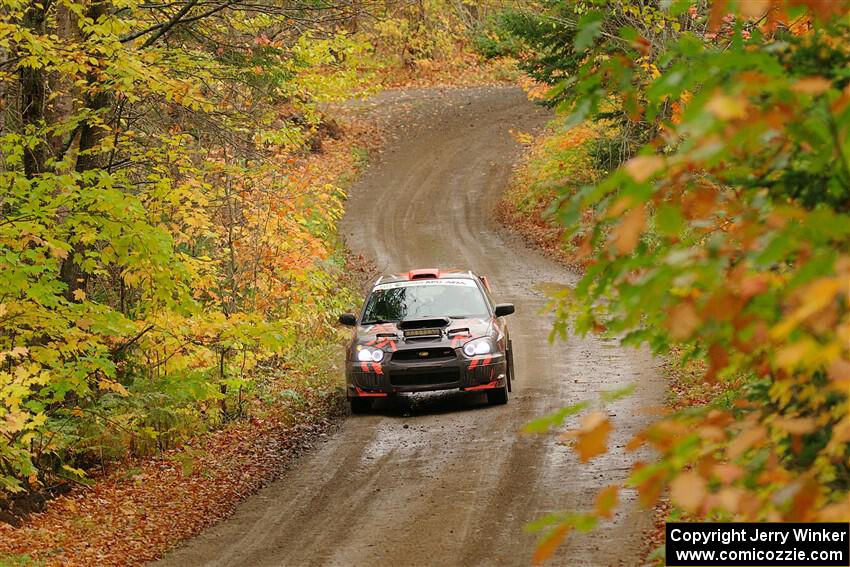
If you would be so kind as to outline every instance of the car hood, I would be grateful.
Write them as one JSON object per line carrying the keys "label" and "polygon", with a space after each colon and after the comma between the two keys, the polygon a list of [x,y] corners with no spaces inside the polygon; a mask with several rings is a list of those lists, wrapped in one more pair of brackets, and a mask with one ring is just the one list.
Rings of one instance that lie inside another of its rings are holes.
{"label": "car hood", "polygon": [[[405,337],[405,327],[411,322],[391,323],[358,326],[355,337],[355,344],[366,345],[396,349],[438,346],[457,346],[475,338],[492,335],[494,327],[492,318],[466,318],[462,319],[450,319],[447,325],[439,327],[442,331],[439,337]],[[435,325],[417,326],[417,329],[434,329]],[[408,335],[413,330],[407,329]]]}

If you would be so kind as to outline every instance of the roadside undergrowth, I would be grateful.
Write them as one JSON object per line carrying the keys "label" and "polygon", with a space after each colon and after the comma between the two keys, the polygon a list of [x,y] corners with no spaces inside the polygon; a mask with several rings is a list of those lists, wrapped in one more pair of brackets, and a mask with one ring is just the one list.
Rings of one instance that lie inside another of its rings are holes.
{"label": "roadside undergrowth", "polygon": [[[38,491],[6,500],[0,530],[0,565],[137,565],[156,558],[169,548],[229,515],[237,503],[280,475],[290,459],[327,432],[345,412],[340,369],[342,331],[324,325],[315,330],[303,325],[284,356],[266,358],[251,368],[251,388],[224,398],[232,418],[216,426],[214,422],[193,432],[188,430],[168,446],[158,446],[142,456],[127,451],[122,458],[104,459],[88,471],[86,479],[63,487],[49,503]],[[322,139],[322,151],[306,155],[288,165],[305,186],[330,186],[340,193],[354,182],[370,151],[380,143],[380,132],[363,122],[351,122],[340,129],[335,138]],[[322,236],[329,253],[322,265],[336,280],[332,302],[340,307],[354,302],[362,282],[337,234],[334,226]]]}
{"label": "roadside undergrowth", "polygon": [[514,137],[526,146],[525,156],[516,170],[509,186],[497,205],[496,213],[499,221],[510,230],[520,235],[525,242],[571,268],[580,270],[584,265],[582,257],[572,240],[564,240],[565,229],[555,221],[554,214],[557,210],[559,195],[565,190],[575,190],[598,179],[600,175],[592,154],[595,144],[599,138],[599,132],[588,123],[569,128],[561,116],[552,121],[544,132],[536,138],[525,132],[514,132]]}

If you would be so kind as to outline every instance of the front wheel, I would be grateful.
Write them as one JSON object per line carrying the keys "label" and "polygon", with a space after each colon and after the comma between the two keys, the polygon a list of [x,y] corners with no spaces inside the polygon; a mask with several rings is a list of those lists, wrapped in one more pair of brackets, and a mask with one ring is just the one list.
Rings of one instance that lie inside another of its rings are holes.
{"label": "front wheel", "polygon": [[368,399],[360,398],[349,398],[352,415],[353,414],[362,414],[366,413],[370,410],[372,405],[372,401]]}
{"label": "front wheel", "polygon": [[508,401],[508,390],[507,386],[502,387],[487,391],[487,400],[490,405],[505,405]]}

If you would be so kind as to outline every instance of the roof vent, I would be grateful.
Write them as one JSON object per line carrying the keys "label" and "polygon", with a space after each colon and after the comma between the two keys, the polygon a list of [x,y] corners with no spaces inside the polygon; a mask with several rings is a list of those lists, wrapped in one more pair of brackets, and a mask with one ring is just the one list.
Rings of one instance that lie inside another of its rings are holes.
{"label": "roof vent", "polygon": [[438,269],[424,269],[410,270],[408,273],[408,280],[429,279],[437,279],[440,277],[440,273]]}

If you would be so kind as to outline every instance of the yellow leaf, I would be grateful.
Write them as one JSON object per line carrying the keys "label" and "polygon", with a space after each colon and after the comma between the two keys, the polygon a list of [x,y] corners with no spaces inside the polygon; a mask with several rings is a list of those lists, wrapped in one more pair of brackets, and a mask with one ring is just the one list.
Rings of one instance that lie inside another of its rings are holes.
{"label": "yellow leaf", "polygon": [[539,565],[546,561],[554,552],[563,541],[571,528],[569,524],[563,523],[549,532],[536,548],[533,557],[533,564]]}
{"label": "yellow leaf", "polygon": [[11,349],[10,354],[14,357],[22,357],[27,355],[29,351],[27,347],[20,346],[16,346]]}
{"label": "yellow leaf", "polygon": [[742,118],[746,116],[747,108],[746,100],[742,97],[733,97],[722,94],[717,94],[710,99],[705,108],[721,120],[730,120],[738,118]]}
{"label": "yellow leaf", "polygon": [[107,391],[112,391],[119,394],[123,396],[128,396],[129,392],[119,383],[111,380],[103,379],[98,382],[99,389]]}
{"label": "yellow leaf", "polygon": [[595,510],[598,516],[605,518],[610,518],[613,516],[612,512],[618,502],[618,487],[615,485],[611,485],[602,490],[596,495],[595,502]]}
{"label": "yellow leaf", "polygon": [[624,170],[634,179],[639,182],[644,182],[657,172],[663,168],[664,164],[664,159],[656,155],[641,155],[631,159],[624,164]]}
{"label": "yellow leaf", "polygon": [[86,297],[86,292],[81,289],[77,289],[73,291],[73,296],[76,301],[83,301]]}
{"label": "yellow leaf", "polygon": [[808,337],[804,338],[794,343],[792,343],[782,348],[777,352],[775,361],[777,366],[788,370],[792,370],[798,367],[803,366],[817,358],[819,352],[817,343]]}
{"label": "yellow leaf", "polygon": [[842,292],[842,285],[839,278],[821,278],[806,286],[801,294],[805,299],[801,305],[789,316],[771,330],[771,335],[778,340],[786,337],[803,321],[825,308],[835,301],[836,296]]}
{"label": "yellow leaf", "polygon": [[706,495],[706,482],[704,478],[694,471],[688,471],[679,475],[670,483],[670,490],[671,498],[676,505],[689,512],[696,512],[702,503]]}

